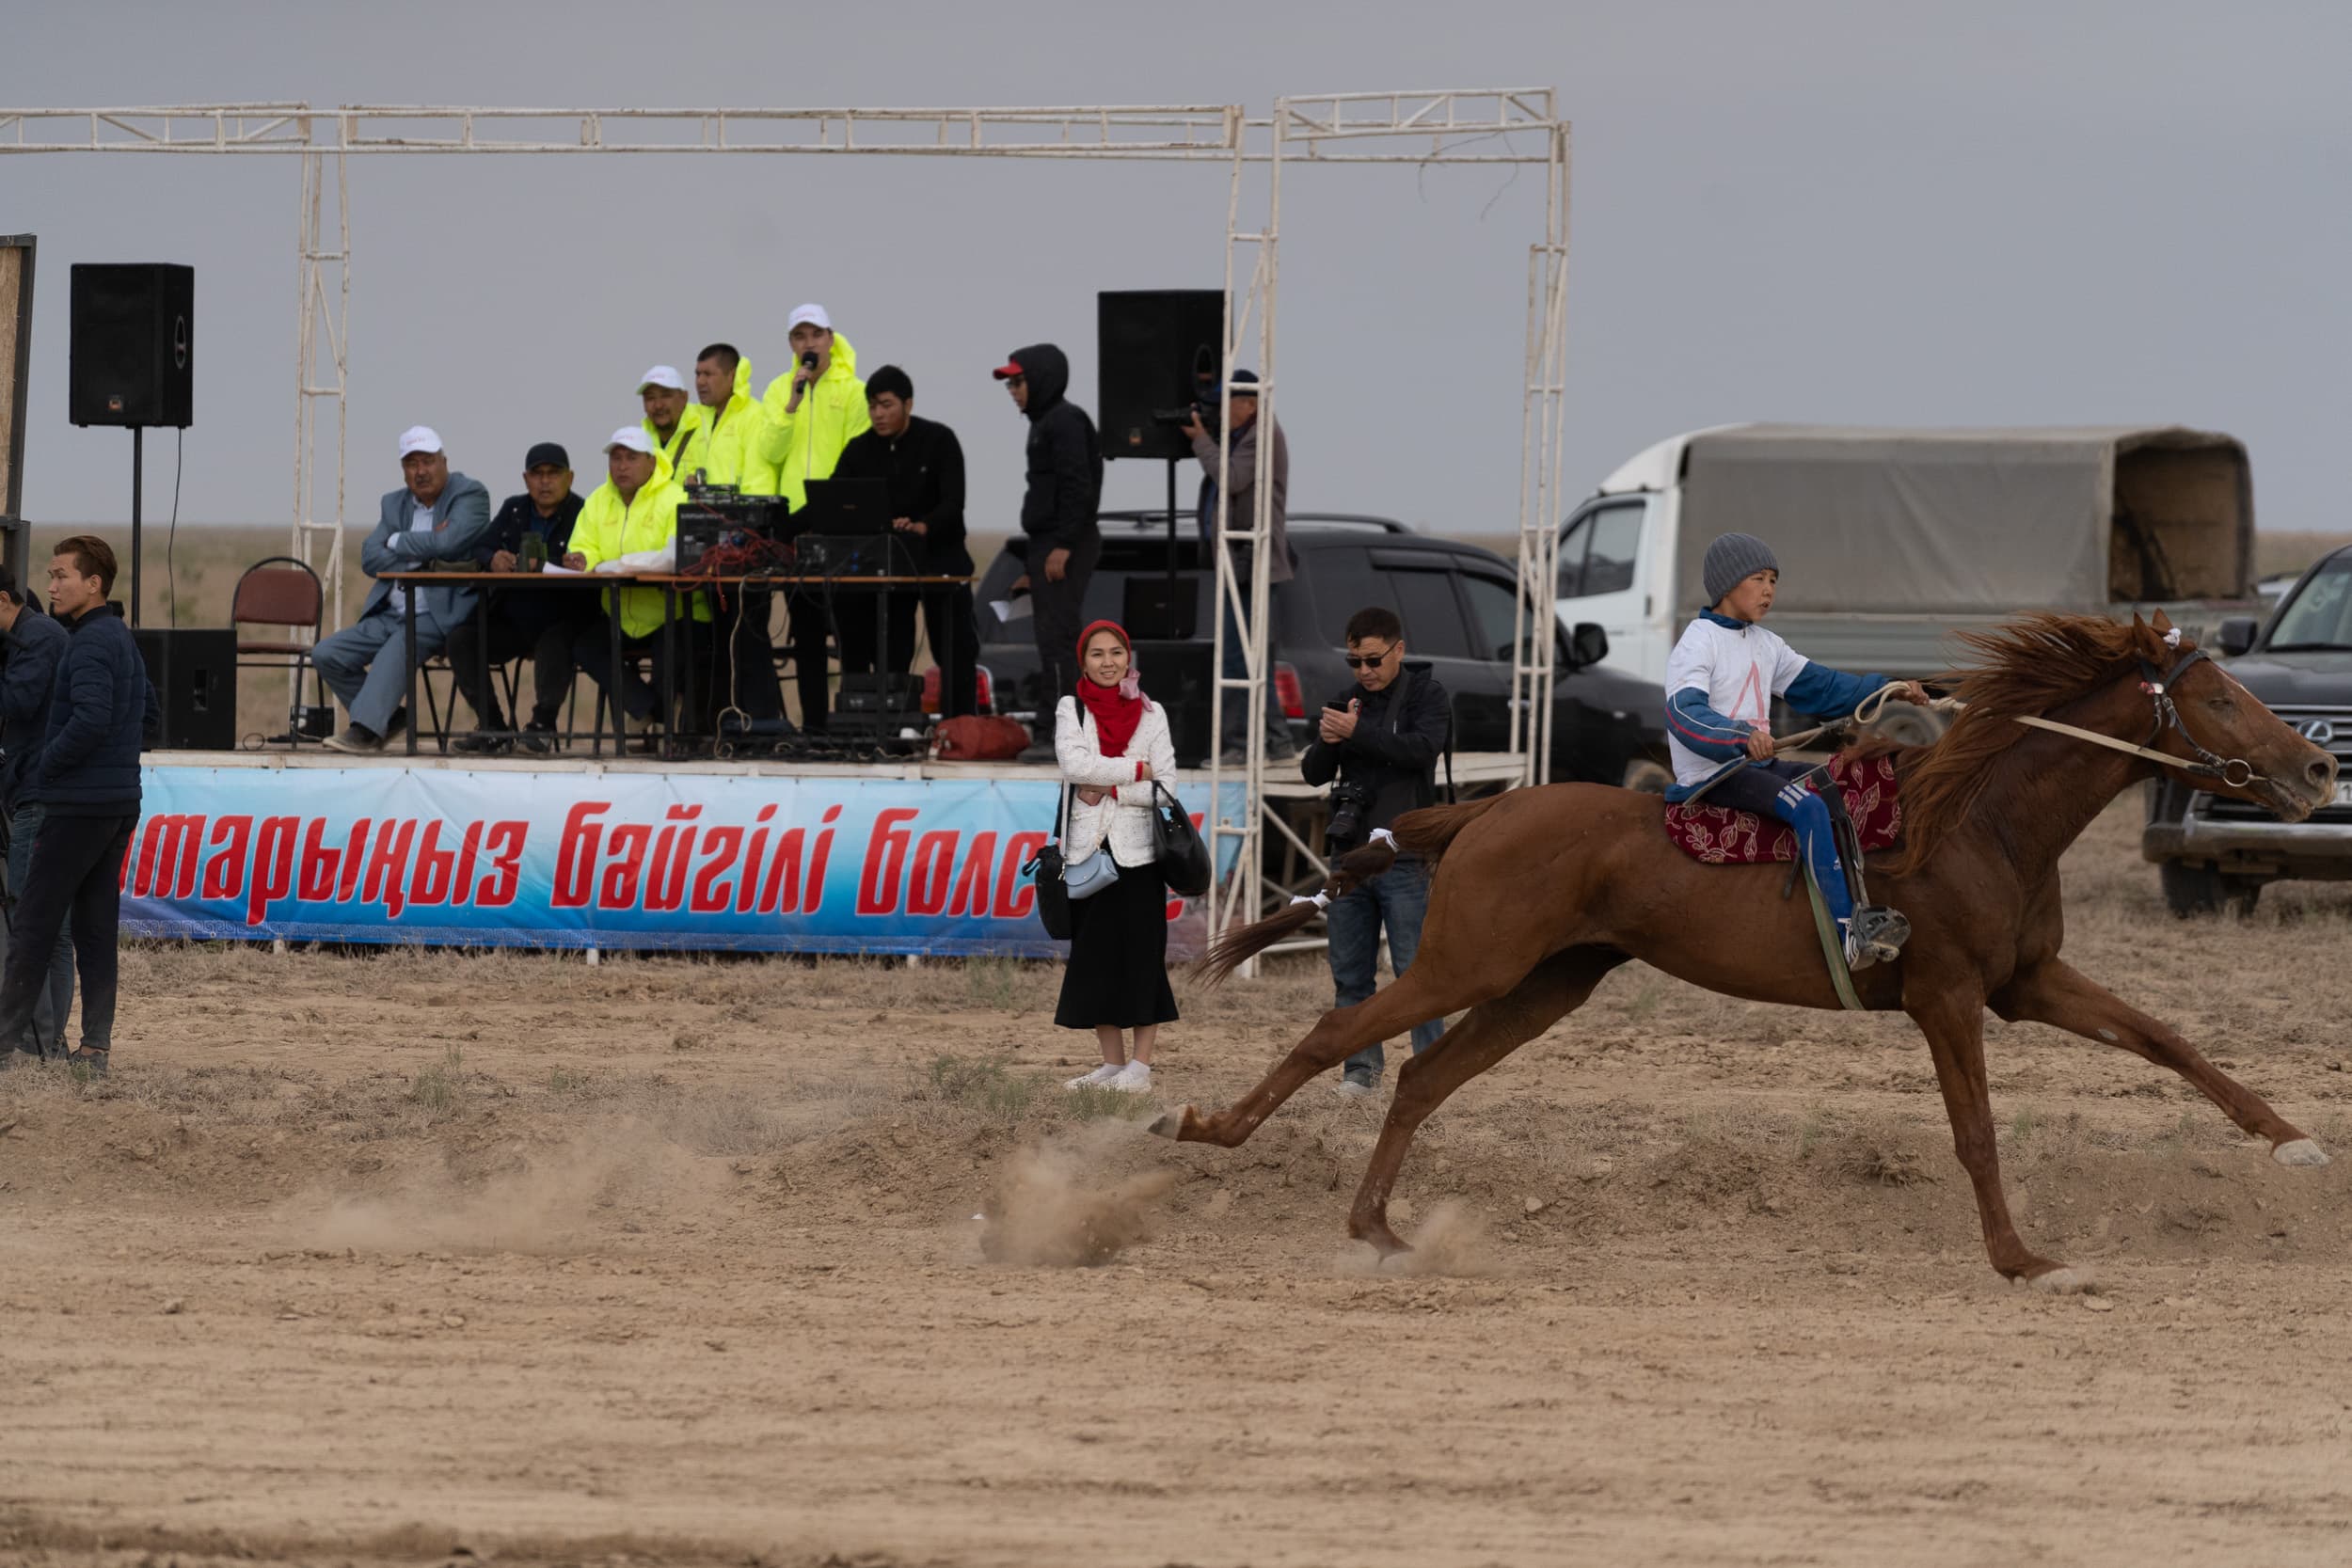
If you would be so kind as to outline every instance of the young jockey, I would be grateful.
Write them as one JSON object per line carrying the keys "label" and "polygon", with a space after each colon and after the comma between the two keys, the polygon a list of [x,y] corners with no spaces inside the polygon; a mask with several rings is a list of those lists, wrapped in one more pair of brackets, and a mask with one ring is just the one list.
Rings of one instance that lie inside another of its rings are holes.
{"label": "young jockey", "polygon": [[[1910,930],[1899,912],[1873,905],[1856,911],[1840,863],[1829,808],[1804,779],[1818,770],[1774,759],[1769,723],[1772,698],[1782,697],[1799,713],[1845,717],[1867,696],[1890,684],[1884,675],[1842,673],[1808,661],[1760,625],[1772,606],[1779,574],[1770,546],[1749,534],[1730,533],[1715,539],[1705,555],[1702,576],[1710,607],[1685,629],[1666,666],[1668,743],[1677,779],[1665,797],[1672,803],[1704,793],[1706,803],[1772,816],[1794,827],[1808,868],[1839,925],[1850,968],[1894,960]],[[1916,683],[1903,682],[1894,694],[1900,700],[1926,704],[1929,695]]]}

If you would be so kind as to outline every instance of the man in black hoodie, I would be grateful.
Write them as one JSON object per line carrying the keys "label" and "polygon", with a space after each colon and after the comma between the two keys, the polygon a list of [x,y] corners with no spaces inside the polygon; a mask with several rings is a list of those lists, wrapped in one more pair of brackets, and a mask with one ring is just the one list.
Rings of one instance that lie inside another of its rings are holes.
{"label": "man in black hoodie", "polygon": [[[850,440],[836,464],[834,477],[879,479],[887,484],[893,527],[920,574],[970,576],[974,565],[966,544],[964,460],[958,438],[951,427],[914,415],[913,380],[897,365],[883,365],[867,378],[866,388],[871,428]],[[954,675],[953,688],[942,690],[943,718],[974,714],[977,648],[969,587],[945,592],[888,594],[886,641],[882,656],[891,673],[907,673],[912,664],[917,598],[934,662]],[[850,605],[838,616],[843,672],[873,670],[875,621],[862,607]]]}
{"label": "man in black hoodie", "polygon": [[1098,517],[1104,467],[1095,428],[1088,415],[1066,398],[1070,372],[1064,353],[1047,342],[1022,348],[993,372],[1029,420],[1025,491],[1021,515],[1028,570],[1012,587],[1029,591],[1034,603],[1034,629],[1048,689],[1041,695],[1050,740],[1051,714],[1061,696],[1075,693],[1080,672],[1075,643],[1082,626],[1085,593],[1102,549]]}
{"label": "man in black hoodie", "polygon": [[25,793],[48,809],[14,915],[14,940],[0,979],[0,1044],[23,1039],[60,930],[70,919],[82,985],[82,1046],[66,1059],[98,1076],[105,1074],[116,1005],[120,874],[141,807],[141,741],[161,729],[157,700],[131,632],[108,599],[118,566],[110,546],[93,536],[74,536],[60,543],[49,568],[52,606],[70,635],[56,673],[43,741],[26,768]]}

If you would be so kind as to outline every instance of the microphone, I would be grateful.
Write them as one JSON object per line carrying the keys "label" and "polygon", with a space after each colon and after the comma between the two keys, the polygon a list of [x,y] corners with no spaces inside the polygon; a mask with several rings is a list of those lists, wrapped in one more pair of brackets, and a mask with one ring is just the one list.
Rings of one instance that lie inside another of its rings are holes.
{"label": "microphone", "polygon": [[803,353],[799,360],[801,368],[809,373],[810,379],[814,379],[818,361],[818,356],[813,351]]}

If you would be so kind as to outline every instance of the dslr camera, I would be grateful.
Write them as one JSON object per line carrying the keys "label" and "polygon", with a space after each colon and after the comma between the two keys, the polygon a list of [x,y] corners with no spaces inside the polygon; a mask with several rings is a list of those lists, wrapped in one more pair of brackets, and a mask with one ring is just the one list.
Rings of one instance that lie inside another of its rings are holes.
{"label": "dslr camera", "polygon": [[1373,806],[1373,791],[1366,785],[1343,776],[1332,784],[1328,794],[1329,815],[1325,835],[1327,851],[1338,852],[1356,846],[1366,836],[1365,818]]}

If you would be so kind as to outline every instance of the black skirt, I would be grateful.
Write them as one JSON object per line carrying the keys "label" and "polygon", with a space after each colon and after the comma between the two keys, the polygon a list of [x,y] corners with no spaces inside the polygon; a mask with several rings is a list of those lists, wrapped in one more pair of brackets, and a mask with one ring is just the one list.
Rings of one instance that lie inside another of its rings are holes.
{"label": "black skirt", "polygon": [[1118,880],[1089,897],[1072,901],[1072,944],[1055,1020],[1060,1027],[1089,1030],[1099,1025],[1134,1028],[1176,1021],[1178,1014],[1166,966],[1168,894],[1161,869],[1155,863],[1135,867],[1120,866]]}

